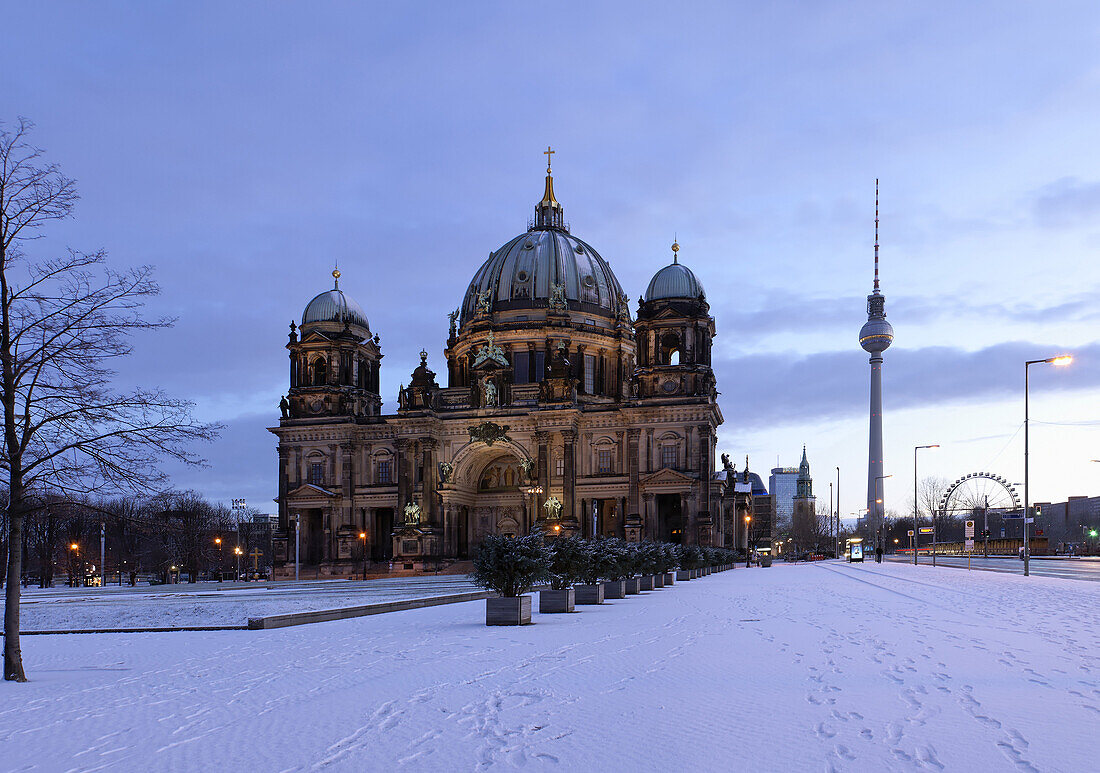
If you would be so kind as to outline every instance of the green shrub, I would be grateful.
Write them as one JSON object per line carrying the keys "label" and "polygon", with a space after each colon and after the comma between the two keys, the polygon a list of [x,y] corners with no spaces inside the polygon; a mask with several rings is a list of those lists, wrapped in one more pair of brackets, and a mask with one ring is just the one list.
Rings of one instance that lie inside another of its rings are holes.
{"label": "green shrub", "polygon": [[584,540],[584,562],[580,574],[583,584],[593,585],[598,584],[602,578],[610,578],[615,570],[618,555],[610,544],[612,540],[600,538]]}
{"label": "green shrub", "polygon": [[516,597],[528,592],[533,585],[547,577],[550,560],[549,551],[543,542],[542,536],[537,534],[516,538],[491,535],[483,540],[473,560],[474,570],[472,577],[475,584],[488,590],[494,591],[505,597]]}
{"label": "green shrub", "polygon": [[556,590],[565,590],[582,579],[587,565],[586,540],[576,536],[555,539],[549,546],[549,575],[551,587]]}

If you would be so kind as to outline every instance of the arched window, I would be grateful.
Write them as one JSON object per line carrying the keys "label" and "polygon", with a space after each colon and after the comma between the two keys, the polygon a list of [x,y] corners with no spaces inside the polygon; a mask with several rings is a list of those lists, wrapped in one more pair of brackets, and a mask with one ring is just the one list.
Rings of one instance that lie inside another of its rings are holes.
{"label": "arched window", "polygon": [[680,353],[678,349],[674,349],[669,352],[668,357],[668,365],[680,365]]}
{"label": "arched window", "polygon": [[319,357],[312,363],[312,385],[324,385],[327,380],[327,363],[325,357]]}
{"label": "arched window", "polygon": [[680,364],[680,338],[676,333],[670,332],[662,336],[660,340],[661,364],[666,365],[676,365]]}

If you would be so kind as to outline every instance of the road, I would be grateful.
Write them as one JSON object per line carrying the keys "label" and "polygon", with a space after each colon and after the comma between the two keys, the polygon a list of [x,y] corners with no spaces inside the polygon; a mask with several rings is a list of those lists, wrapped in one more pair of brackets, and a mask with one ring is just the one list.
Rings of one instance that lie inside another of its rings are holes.
{"label": "road", "polygon": [[[1029,569],[1031,575],[1100,582],[1100,558],[1053,558],[1031,557]],[[1023,574],[1023,561],[1013,557],[996,557],[984,558],[979,555],[971,558],[971,567],[975,569],[1005,573]],[[966,567],[968,559],[964,556],[937,556],[937,566]],[[901,563],[911,563],[912,557],[894,556],[885,556],[886,561]],[[919,560],[920,565],[931,566],[931,556],[920,555]]]}

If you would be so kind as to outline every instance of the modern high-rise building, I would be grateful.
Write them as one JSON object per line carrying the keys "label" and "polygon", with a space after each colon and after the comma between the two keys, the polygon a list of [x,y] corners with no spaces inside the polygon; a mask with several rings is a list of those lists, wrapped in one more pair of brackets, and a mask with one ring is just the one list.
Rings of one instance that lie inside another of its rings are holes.
{"label": "modern high-rise building", "polygon": [[867,507],[872,526],[878,535],[885,507],[882,483],[883,468],[882,411],[882,354],[891,344],[894,336],[892,326],[886,319],[884,295],[880,294],[879,269],[879,249],[878,180],[876,181],[874,262],[873,293],[867,297],[867,320],[861,329],[859,339],[861,347],[870,354],[870,398],[869,449],[867,487]]}
{"label": "modern high-rise building", "polygon": [[768,488],[771,493],[772,507],[772,520],[776,527],[782,529],[789,528],[792,522],[793,512],[793,500],[797,489],[798,469],[791,467],[777,467],[772,469],[770,474]]}

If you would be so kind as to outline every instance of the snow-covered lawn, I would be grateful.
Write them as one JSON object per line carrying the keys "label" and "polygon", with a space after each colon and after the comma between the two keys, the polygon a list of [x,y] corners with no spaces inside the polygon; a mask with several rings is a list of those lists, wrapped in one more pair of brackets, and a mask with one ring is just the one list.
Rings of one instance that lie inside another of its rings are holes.
{"label": "snow-covered lawn", "polygon": [[356,582],[344,580],[267,585],[202,583],[138,588],[81,588],[25,589],[22,594],[21,623],[24,631],[232,625],[244,626],[249,618],[296,612],[331,609],[407,599],[465,593],[478,590],[466,576],[399,577]]}
{"label": "snow-covered lawn", "polygon": [[30,637],[23,641],[30,683],[0,685],[0,769],[76,771],[484,770],[517,767],[585,771],[878,770],[1096,770],[1095,732],[1100,723],[1100,588],[1095,583],[896,565],[827,563],[726,572],[566,615],[535,615],[536,625],[522,628],[486,628],[483,601],[272,631]]}

